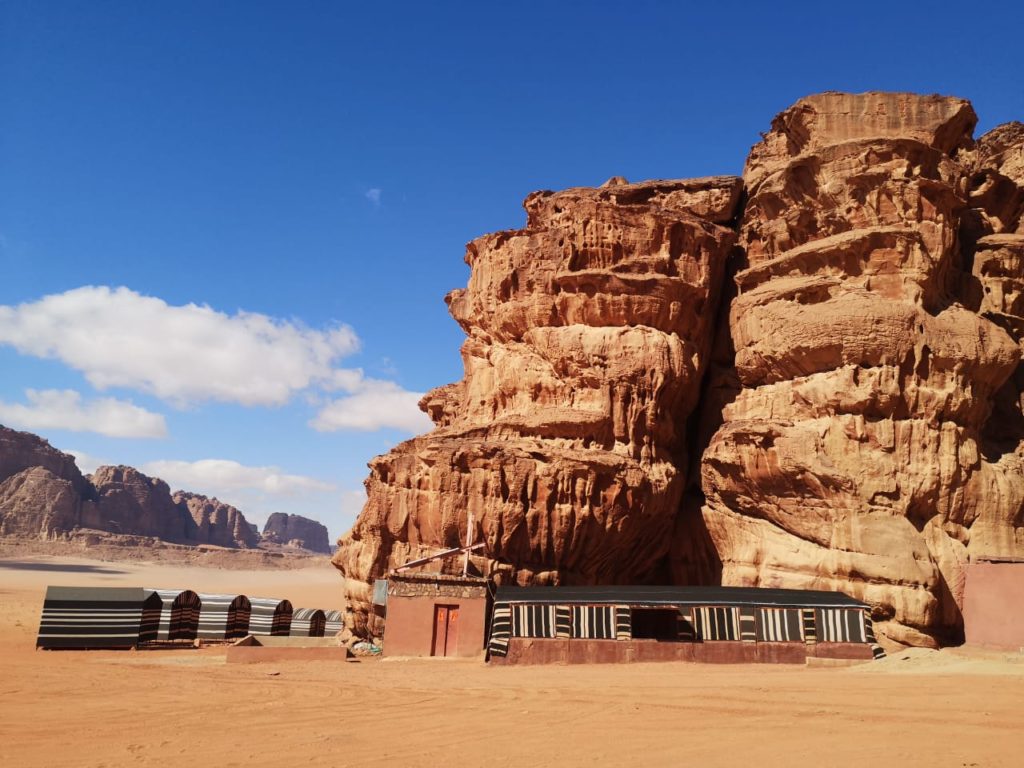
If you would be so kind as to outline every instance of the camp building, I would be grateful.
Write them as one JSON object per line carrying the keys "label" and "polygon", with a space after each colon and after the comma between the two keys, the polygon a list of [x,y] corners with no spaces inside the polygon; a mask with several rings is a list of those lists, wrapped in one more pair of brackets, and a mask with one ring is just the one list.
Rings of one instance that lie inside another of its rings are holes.
{"label": "camp building", "polygon": [[664,661],[673,660],[726,663],[773,662],[803,663],[810,657],[869,661],[882,652],[875,642],[868,606],[840,592],[732,587],[608,586],[604,587],[499,587],[494,601],[488,646],[489,659],[497,663],[554,663]]}
{"label": "camp building", "polygon": [[385,582],[380,582],[383,594],[376,597],[377,603],[386,603],[386,623],[383,652],[385,656],[422,656],[477,657],[483,655],[488,613],[488,581],[482,578],[434,573],[392,573]]}

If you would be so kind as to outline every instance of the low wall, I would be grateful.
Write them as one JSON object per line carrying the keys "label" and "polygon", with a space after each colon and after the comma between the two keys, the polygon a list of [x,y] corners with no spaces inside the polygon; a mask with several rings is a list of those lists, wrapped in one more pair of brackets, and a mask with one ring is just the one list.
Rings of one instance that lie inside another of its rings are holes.
{"label": "low wall", "polygon": [[497,664],[542,664],[617,663],[671,661],[681,661],[707,663],[779,663],[806,664],[808,657],[859,661],[869,661],[874,659],[870,645],[859,643],[828,643],[806,644],[802,642],[774,643],[723,641],[700,643],[647,640],[603,640],[524,638],[510,638],[507,657],[491,657],[491,662]]}
{"label": "low wall", "polygon": [[963,608],[965,639],[968,644],[994,648],[1018,650],[1024,646],[1024,563],[975,562],[967,566]]}

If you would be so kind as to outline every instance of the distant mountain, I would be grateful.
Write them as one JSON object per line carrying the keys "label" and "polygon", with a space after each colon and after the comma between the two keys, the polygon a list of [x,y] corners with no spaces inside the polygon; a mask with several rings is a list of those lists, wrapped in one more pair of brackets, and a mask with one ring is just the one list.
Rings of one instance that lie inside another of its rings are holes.
{"label": "distant mountain", "polygon": [[261,537],[256,525],[248,522],[241,510],[216,499],[185,491],[171,492],[167,483],[128,466],[101,466],[91,476],[83,476],[71,455],[63,453],[33,433],[15,431],[0,425],[0,535],[34,539],[59,539],[83,528],[113,533],[155,538],[179,544],[209,544],[232,548],[255,548],[264,544],[301,548],[316,552],[330,553],[326,527],[301,516],[273,513]]}
{"label": "distant mountain", "polygon": [[283,545],[297,546],[315,552],[330,554],[332,550],[330,545],[327,528],[319,522],[297,515],[282,513],[273,513],[269,517],[265,525],[262,536],[264,541]]}

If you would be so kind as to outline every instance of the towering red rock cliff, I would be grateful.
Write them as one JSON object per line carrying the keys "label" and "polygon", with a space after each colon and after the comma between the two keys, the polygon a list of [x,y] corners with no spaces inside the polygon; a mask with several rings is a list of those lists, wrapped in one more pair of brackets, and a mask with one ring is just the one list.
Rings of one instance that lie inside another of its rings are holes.
{"label": "towering red rock cliff", "polygon": [[469,336],[463,346],[464,380],[430,392],[421,404],[439,426],[433,433],[407,442],[372,462],[367,505],[354,529],[341,540],[334,562],[344,571],[349,598],[365,610],[369,581],[409,559],[466,541],[469,514],[475,522],[474,540],[485,542],[487,557],[519,582],[605,583],[649,580],[667,552],[684,478],[686,418],[696,405],[725,263],[737,237],[730,227],[740,199],[740,179],[720,178],[629,184],[614,178],[601,188],[535,193],[526,199],[527,228],[488,235],[469,244],[466,259],[472,270],[469,286],[446,297],[452,314]]}
{"label": "towering red rock cliff", "polygon": [[[372,461],[367,506],[335,557],[356,610],[366,607],[367,582],[407,559],[465,540],[467,512],[477,521],[488,565],[521,582],[596,583],[712,579],[728,584],[840,589],[874,604],[877,618],[893,618],[889,634],[919,644],[958,636],[963,565],[970,555],[1024,554],[1024,495],[1021,348],[1024,127],[1010,123],[973,142],[974,111],[964,100],[934,96],[830,93],[804,99],[778,116],[746,162],[742,216],[739,181],[726,178],[628,185],[616,179],[602,188],[530,195],[527,229],[482,237],[469,245],[470,286],[449,296],[450,311],[466,332],[463,381],[433,391],[421,404],[439,427]],[[690,495],[680,504],[687,467],[700,467]],[[730,254],[734,285],[719,290]],[[691,422],[703,386],[700,430]],[[716,332],[713,373],[704,380]]]}
{"label": "towering red rock cliff", "polygon": [[958,156],[970,148],[975,115],[965,100],[897,94],[826,94],[804,99],[775,119],[770,133],[753,149],[743,176],[749,198],[740,227],[747,267],[736,276],[739,294],[730,308],[729,323],[741,390],[723,412],[724,422],[703,455],[702,478],[707,504],[702,512],[721,562],[724,583],[842,589],[875,605],[881,616],[895,616],[904,639],[927,642],[919,633],[941,633],[958,627],[963,566],[969,553],[999,546],[988,536],[972,535],[972,525],[994,501],[1011,521],[1011,498],[991,500],[970,492],[991,469],[984,455],[983,434],[993,398],[1015,370],[1021,356],[1017,344],[1001,327],[958,303],[968,273],[959,236],[968,209],[972,167]]}

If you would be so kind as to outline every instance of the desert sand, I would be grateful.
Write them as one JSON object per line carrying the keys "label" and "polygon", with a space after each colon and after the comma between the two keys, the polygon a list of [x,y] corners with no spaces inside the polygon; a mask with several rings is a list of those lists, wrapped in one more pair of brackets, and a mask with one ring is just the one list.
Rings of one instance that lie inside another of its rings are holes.
{"label": "desert sand", "polygon": [[491,668],[480,661],[365,659],[344,663],[301,662],[247,665],[226,665],[224,648],[122,652],[35,652],[34,639],[46,584],[187,586],[203,591],[245,590],[247,594],[286,597],[298,605],[338,607],[342,585],[333,567],[263,571],[223,570],[185,566],[34,557],[0,562],[0,765],[105,767],[207,764],[222,766],[432,766],[453,761],[463,765],[736,765],[746,762],[760,766],[1020,766],[1024,757],[1024,654],[963,649],[897,652],[882,661],[849,668],[645,664],[617,666]]}

